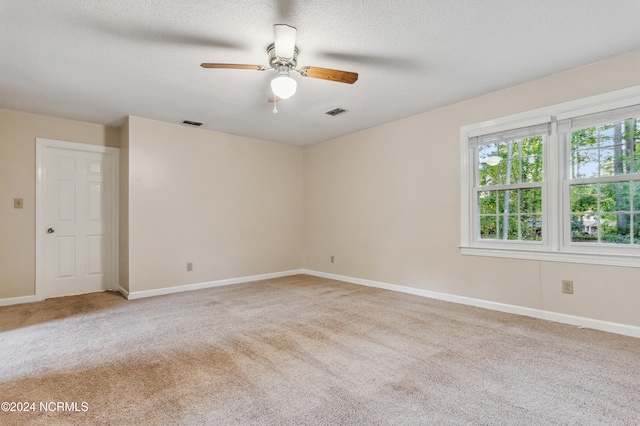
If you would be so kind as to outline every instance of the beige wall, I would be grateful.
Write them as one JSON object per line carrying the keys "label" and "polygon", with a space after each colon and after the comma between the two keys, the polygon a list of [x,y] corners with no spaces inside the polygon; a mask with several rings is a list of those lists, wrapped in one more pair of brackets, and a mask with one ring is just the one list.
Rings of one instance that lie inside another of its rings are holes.
{"label": "beige wall", "polygon": [[[35,191],[36,179],[35,138],[44,138],[119,147],[119,133],[117,129],[94,124],[0,109],[0,299],[35,295]],[[13,209],[13,198],[24,198],[24,209]]]}
{"label": "beige wall", "polygon": [[[128,155],[128,215],[128,290],[132,292],[298,269],[303,267],[303,152],[302,148],[245,138],[135,117],[128,117],[128,138],[125,142]],[[186,262],[193,262],[194,271],[186,272]]]}
{"label": "beige wall", "polygon": [[[0,299],[35,295],[35,141],[37,137],[120,147],[120,287],[132,292],[298,269],[303,267],[303,171],[303,148],[249,139],[171,124],[131,117],[119,129],[92,124],[0,109]],[[13,198],[24,198],[24,210],[13,209]],[[194,262],[194,271],[186,273],[186,262]]]}
{"label": "beige wall", "polygon": [[[640,84],[640,50],[627,55],[452,105],[403,120],[305,148],[305,268],[313,270],[561,313],[626,324],[640,326],[640,269],[464,256],[459,254],[460,232],[460,151],[459,142],[461,126]],[[561,279],[573,279],[575,295],[563,295],[561,289]],[[335,264],[330,263],[330,255],[335,255]]]}

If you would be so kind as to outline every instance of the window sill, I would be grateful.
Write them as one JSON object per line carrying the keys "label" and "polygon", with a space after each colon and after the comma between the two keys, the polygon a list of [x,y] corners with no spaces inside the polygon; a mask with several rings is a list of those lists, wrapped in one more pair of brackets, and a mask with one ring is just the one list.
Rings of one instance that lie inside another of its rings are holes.
{"label": "window sill", "polygon": [[505,249],[481,247],[461,246],[460,249],[462,255],[482,256],[490,257],[559,262],[602,265],[628,267],[640,267],[640,255],[627,255],[604,253],[591,253],[560,251],[512,249]]}

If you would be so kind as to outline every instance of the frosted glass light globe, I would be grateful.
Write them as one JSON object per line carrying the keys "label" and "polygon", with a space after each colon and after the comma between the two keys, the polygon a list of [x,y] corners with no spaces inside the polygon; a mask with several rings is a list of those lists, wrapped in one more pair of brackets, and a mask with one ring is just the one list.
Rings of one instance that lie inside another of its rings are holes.
{"label": "frosted glass light globe", "polygon": [[287,99],[295,94],[297,87],[297,82],[292,78],[288,76],[284,75],[280,75],[271,81],[271,87],[274,94],[278,97],[282,99]]}
{"label": "frosted glass light globe", "polygon": [[501,157],[497,156],[492,156],[488,157],[487,161],[486,161],[488,165],[493,166],[494,166],[498,165],[501,161],[502,160]]}

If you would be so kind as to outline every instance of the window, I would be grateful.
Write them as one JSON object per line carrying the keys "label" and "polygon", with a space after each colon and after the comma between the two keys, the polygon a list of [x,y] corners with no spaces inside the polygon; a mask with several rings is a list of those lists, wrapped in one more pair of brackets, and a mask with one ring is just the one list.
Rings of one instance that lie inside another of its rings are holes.
{"label": "window", "polygon": [[570,228],[569,237],[571,243],[597,245],[640,246],[640,107],[631,107],[599,114],[582,117],[559,124],[559,129],[567,128],[563,133],[563,139],[568,153],[567,160],[565,191],[568,195]]}
{"label": "window", "polygon": [[542,203],[543,167],[543,142],[548,132],[548,126],[544,125],[474,138],[470,143],[473,153],[474,168],[476,172],[474,182],[474,207],[477,224],[477,237],[481,240],[530,241],[541,241],[543,233]]}
{"label": "window", "polygon": [[633,88],[468,126],[461,128],[461,249],[464,254],[631,266],[640,267],[640,86]]}

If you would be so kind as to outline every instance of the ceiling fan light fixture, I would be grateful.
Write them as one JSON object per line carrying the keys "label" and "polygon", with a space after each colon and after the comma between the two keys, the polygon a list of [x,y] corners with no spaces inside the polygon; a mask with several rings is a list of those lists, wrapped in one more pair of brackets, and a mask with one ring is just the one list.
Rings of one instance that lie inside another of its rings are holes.
{"label": "ceiling fan light fixture", "polygon": [[274,95],[281,99],[287,99],[294,95],[297,88],[297,84],[296,80],[287,75],[280,75],[271,81],[271,87]]}
{"label": "ceiling fan light fixture", "polygon": [[267,47],[267,53],[269,61],[269,66],[226,63],[202,63],[200,67],[210,69],[234,69],[263,71],[268,70],[276,71],[278,76],[271,81],[271,88],[274,96],[273,100],[288,99],[296,93],[297,87],[297,81],[290,77],[290,72],[294,71],[303,77],[307,77],[349,84],[355,83],[358,78],[358,73],[325,68],[306,66],[298,69],[298,49],[295,44],[297,32],[296,28],[285,24],[275,24],[274,29],[274,42]]}
{"label": "ceiling fan light fixture", "polygon": [[491,156],[487,159],[486,163],[491,166],[495,166],[499,164],[501,162],[502,158],[499,156]]}

